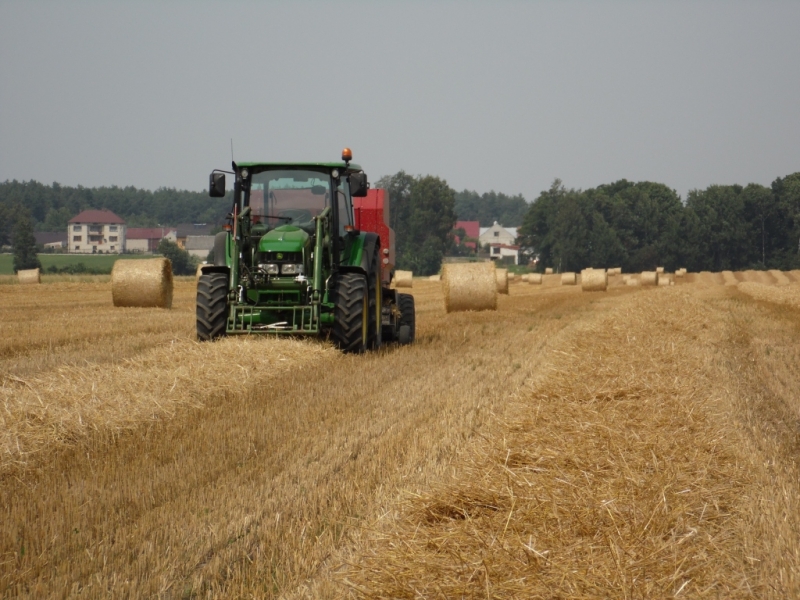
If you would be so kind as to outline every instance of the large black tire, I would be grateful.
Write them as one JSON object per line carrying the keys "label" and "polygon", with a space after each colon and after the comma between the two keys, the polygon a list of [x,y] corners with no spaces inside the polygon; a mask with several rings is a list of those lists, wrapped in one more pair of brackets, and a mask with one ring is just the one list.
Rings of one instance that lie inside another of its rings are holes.
{"label": "large black tire", "polygon": [[370,265],[370,271],[368,275],[369,289],[369,320],[368,347],[371,349],[377,349],[381,347],[382,343],[382,304],[383,302],[382,295],[380,261],[380,248],[376,246]]}
{"label": "large black tire", "polygon": [[342,273],[336,277],[330,288],[329,298],[334,304],[334,322],[331,332],[331,338],[337,347],[345,353],[360,353],[365,351],[368,345],[369,315],[369,300],[367,279],[361,273]]}
{"label": "large black tire", "polygon": [[228,313],[228,275],[224,273],[209,273],[200,275],[197,287],[196,308],[196,329],[198,341],[209,341],[224,336],[226,332],[226,324]]}
{"label": "large black tire", "polygon": [[[402,343],[412,343],[415,338],[415,310],[414,297],[409,294],[405,294],[397,293],[397,303],[400,314],[400,318],[398,324],[398,340]],[[409,327],[404,331],[403,327]]]}
{"label": "large black tire", "polygon": [[214,265],[223,267],[227,266],[226,258],[227,244],[227,239],[228,233],[225,231],[221,231],[216,234],[214,241]]}

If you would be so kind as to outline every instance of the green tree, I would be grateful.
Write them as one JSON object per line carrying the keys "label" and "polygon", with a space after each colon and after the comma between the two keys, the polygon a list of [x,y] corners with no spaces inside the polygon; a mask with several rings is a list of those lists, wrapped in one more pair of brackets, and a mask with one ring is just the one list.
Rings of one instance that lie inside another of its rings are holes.
{"label": "green tree", "polygon": [[451,231],[455,222],[454,201],[455,192],[448,186],[446,181],[434,176],[414,177],[401,171],[394,175],[381,178],[376,185],[388,191],[390,200],[390,224],[395,231],[397,268],[411,270],[422,275],[434,274],[440,269],[442,258],[450,242]]}
{"label": "green tree", "polygon": [[189,275],[194,274],[196,267],[196,262],[188,252],[180,247],[176,244],[166,239],[162,239],[157,249],[158,253],[166,257],[171,261],[173,274],[178,275]]}
{"label": "green tree", "polygon": [[481,194],[475,191],[465,190],[455,193],[455,204],[454,209],[458,220],[479,221],[481,226],[490,227],[496,221],[505,226],[517,226],[521,224],[528,210],[529,205],[521,194],[511,196],[493,191]]}
{"label": "green tree", "polygon": [[13,246],[14,250],[13,265],[15,273],[20,270],[42,268],[36,252],[36,244],[31,220],[27,213],[23,213],[18,217],[13,233]]}

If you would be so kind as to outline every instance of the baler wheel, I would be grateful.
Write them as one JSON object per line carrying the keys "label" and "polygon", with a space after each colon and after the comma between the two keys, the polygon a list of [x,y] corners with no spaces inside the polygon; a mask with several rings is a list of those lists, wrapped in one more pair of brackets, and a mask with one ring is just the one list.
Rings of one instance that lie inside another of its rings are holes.
{"label": "baler wheel", "polygon": [[196,329],[198,341],[210,341],[216,338],[224,336],[226,332],[228,281],[228,275],[224,273],[209,273],[200,275],[197,287],[196,306]]}
{"label": "baler wheel", "polygon": [[369,297],[367,279],[360,273],[343,273],[336,278],[330,289],[330,297],[335,306],[334,311],[334,322],[331,332],[331,338],[338,348],[347,353],[360,353],[366,350],[368,342],[369,318]]}
{"label": "baler wheel", "polygon": [[[398,341],[403,344],[412,343],[415,338],[415,308],[414,297],[409,294],[405,294],[397,293],[397,303],[400,314],[400,318],[398,324]],[[407,327],[407,333],[404,327]]]}

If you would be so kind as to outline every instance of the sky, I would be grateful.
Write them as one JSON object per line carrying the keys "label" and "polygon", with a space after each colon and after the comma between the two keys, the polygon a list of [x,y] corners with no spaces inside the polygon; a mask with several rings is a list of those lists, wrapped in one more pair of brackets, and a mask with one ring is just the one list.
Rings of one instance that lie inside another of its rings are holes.
{"label": "sky", "polygon": [[442,177],[454,188],[522,194],[530,201],[559,177],[567,187],[585,189],[620,179],[660,181],[682,194],[714,184],[770,184],[774,179],[800,170],[800,1],[486,1],[175,2],[150,0],[62,2],[0,0],[0,180],[29,180],[66,185],[204,189],[211,169],[230,167],[232,150],[236,161],[336,161],[346,145],[372,180],[398,172]]}

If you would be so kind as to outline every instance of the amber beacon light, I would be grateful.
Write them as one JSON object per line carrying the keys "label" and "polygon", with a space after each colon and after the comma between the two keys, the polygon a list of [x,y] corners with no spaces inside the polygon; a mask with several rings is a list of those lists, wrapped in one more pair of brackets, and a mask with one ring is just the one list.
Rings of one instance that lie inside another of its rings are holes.
{"label": "amber beacon light", "polygon": [[352,159],[352,151],[351,149],[347,147],[343,149],[342,154],[342,160],[346,162],[350,162]]}

